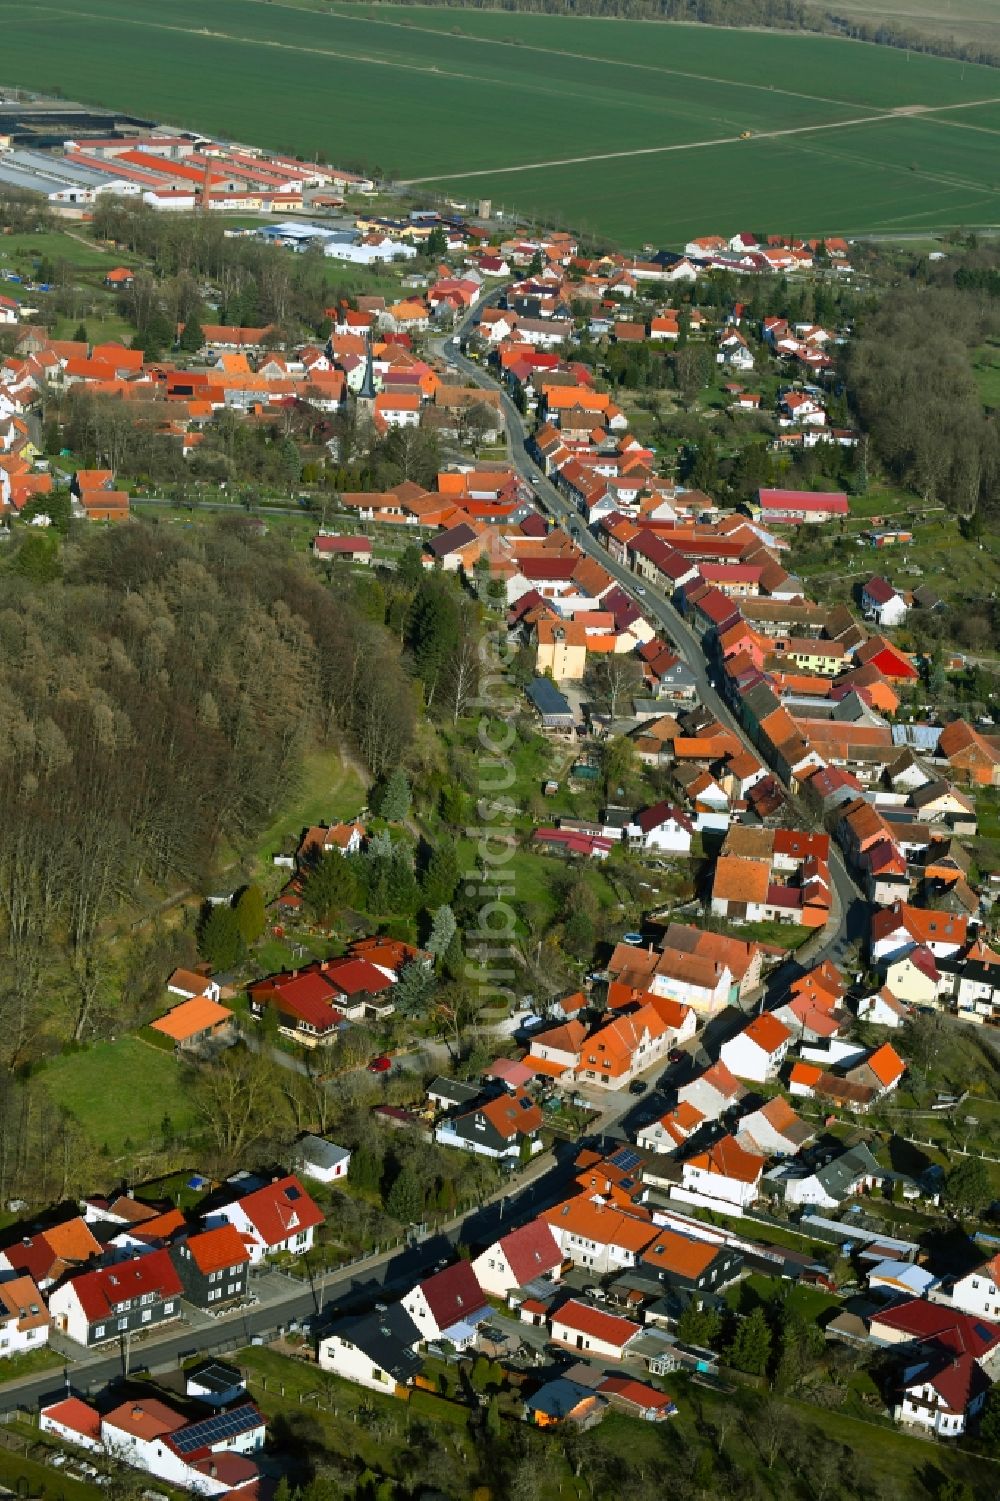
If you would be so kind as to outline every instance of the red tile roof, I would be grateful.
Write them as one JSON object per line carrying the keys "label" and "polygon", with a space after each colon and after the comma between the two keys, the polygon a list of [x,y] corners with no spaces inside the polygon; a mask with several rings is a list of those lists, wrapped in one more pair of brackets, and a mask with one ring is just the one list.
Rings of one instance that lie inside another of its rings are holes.
{"label": "red tile roof", "polygon": [[70,1397],[42,1409],[42,1414],[48,1419],[84,1436],[96,1441],[100,1439],[101,1429],[101,1419],[98,1411],[76,1397]]}
{"label": "red tile roof", "polygon": [[766,1159],[754,1153],[749,1152],[740,1147],[731,1134],[717,1141],[707,1150],[688,1159],[691,1165],[711,1173],[746,1183],[756,1183],[760,1178]]}
{"label": "red tile roof", "polygon": [[324,1215],[295,1175],[289,1175],[241,1198],[238,1202],[266,1245],[279,1244],[293,1235],[323,1223]]}
{"label": "red tile roof", "polygon": [[1000,1342],[1000,1326],[921,1299],[912,1299],[880,1312],[872,1317],[872,1327],[880,1325],[919,1341],[934,1341],[960,1354],[967,1353],[978,1359],[993,1350]]}
{"label": "red tile roof", "polygon": [[193,1259],[201,1272],[205,1274],[245,1264],[251,1258],[240,1234],[230,1222],[216,1228],[192,1236],[187,1243]]}
{"label": "red tile roof", "polygon": [[577,1300],[569,1300],[551,1318],[553,1333],[558,1325],[599,1340],[603,1343],[622,1348],[640,1331],[641,1326],[629,1320],[592,1308]]}
{"label": "red tile roof", "polygon": [[499,1244],[519,1284],[523,1286],[533,1278],[558,1267],[562,1260],[562,1254],[548,1225],[542,1219],[536,1219],[501,1239]]}
{"label": "red tile roof", "polygon": [[479,1312],[487,1306],[487,1299],[469,1262],[459,1261],[423,1281],[419,1286],[439,1330],[445,1330]]}
{"label": "red tile roof", "polygon": [[766,1053],[772,1054],[791,1038],[791,1031],[773,1015],[765,1012],[753,1018],[744,1030],[743,1035],[754,1042]]}
{"label": "red tile roof", "polygon": [[150,1252],[132,1260],[78,1274],[70,1283],[90,1324],[113,1316],[119,1305],[149,1293],[163,1297],[180,1297],[182,1290],[180,1281],[167,1252],[161,1250]]}

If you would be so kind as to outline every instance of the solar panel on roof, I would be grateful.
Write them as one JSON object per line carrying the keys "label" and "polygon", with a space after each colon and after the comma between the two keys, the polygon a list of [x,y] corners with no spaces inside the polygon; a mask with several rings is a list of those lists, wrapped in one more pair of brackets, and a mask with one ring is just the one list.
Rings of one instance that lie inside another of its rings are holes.
{"label": "solar panel on roof", "polygon": [[211,1445],[225,1438],[233,1437],[258,1425],[260,1420],[255,1407],[243,1406],[226,1412],[222,1412],[190,1425],[174,1434],[171,1439],[178,1451],[183,1454]]}
{"label": "solar panel on roof", "polygon": [[612,1155],[608,1160],[617,1167],[627,1171],[638,1164],[641,1160],[640,1154],[630,1147],[622,1147]]}

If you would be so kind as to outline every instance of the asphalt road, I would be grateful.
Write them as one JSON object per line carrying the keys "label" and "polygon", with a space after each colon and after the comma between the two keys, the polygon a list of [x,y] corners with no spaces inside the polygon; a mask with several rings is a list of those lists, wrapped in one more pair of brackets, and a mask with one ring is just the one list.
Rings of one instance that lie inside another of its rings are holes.
{"label": "asphalt road", "polygon": [[[578,546],[601,563],[654,622],[694,674],[698,699],[756,755],[756,751],[720,693],[698,636],[665,597],[650,584],[639,585],[634,574],[610,555],[591,534],[581,517],[539,468],[528,449],[528,434],[523,417],[503,387],[461,352],[460,344],[479,320],[483,308],[500,301],[506,288],[500,287],[490,292],[456,327],[450,339],[435,342],[438,352],[473,383],[500,394],[510,440],[511,460],[519,475],[530,485],[545,512],[568,530]],[[811,952],[810,965],[826,959],[843,968],[852,947],[863,940],[867,932],[867,908],[835,845],[831,845],[830,869],[839,904],[838,920],[828,926],[822,947]],[[794,959],[772,976],[769,989],[774,994],[775,980],[784,988],[795,971]]]}
{"label": "asphalt road", "polygon": [[[132,1342],[128,1366],[129,1373],[175,1369],[182,1359],[196,1354],[225,1353],[249,1344],[256,1335],[268,1340],[292,1321],[310,1321],[313,1329],[326,1327],[342,1316],[367,1310],[387,1295],[397,1299],[445,1260],[452,1260],[457,1244],[482,1246],[562,1200],[570,1192],[579,1142],[559,1143],[553,1162],[536,1166],[537,1176],[512,1183],[511,1189],[415,1245],[393,1249],[332,1275],[318,1274],[310,1285],[272,1272],[250,1289],[261,1297],[260,1304],[206,1322],[200,1314],[194,1323],[167,1326],[160,1335]],[[92,1394],[125,1375],[124,1352],[116,1346],[77,1359],[62,1372],[56,1367],[40,1375],[0,1386],[0,1413],[34,1408],[65,1395],[67,1379],[76,1394]],[[593,1090],[593,1098],[605,1107],[589,1128],[593,1136],[615,1138],[619,1122],[641,1102],[628,1094],[602,1095]],[[661,1064],[646,1075],[651,1085]],[[66,1349],[77,1348],[65,1340]]]}

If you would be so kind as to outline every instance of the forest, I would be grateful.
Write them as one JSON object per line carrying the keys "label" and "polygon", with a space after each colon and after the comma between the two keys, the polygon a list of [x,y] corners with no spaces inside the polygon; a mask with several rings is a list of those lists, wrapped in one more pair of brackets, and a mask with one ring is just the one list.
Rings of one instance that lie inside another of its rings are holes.
{"label": "forest", "polygon": [[293,790],[308,746],[342,737],[376,775],[397,760],[413,732],[413,692],[396,643],[343,589],[333,592],[272,537],[263,542],[238,524],[221,523],[192,535],[138,525],[60,544],[52,534],[28,533],[6,566],[0,626],[0,791],[7,821],[0,849],[0,1035],[5,1063],[17,1065],[38,1049],[41,1034],[80,1042],[103,1030],[112,950],[107,925],[136,895],[169,891],[178,885],[204,889],[223,847],[236,849],[262,829]]}
{"label": "forest", "polygon": [[844,369],[849,399],[877,457],[893,480],[965,517],[984,521],[995,514],[1000,495],[1000,428],[996,412],[984,407],[972,369],[972,351],[1000,335],[1000,285],[995,252],[975,249],[928,267],[927,261],[917,262],[911,279],[891,289],[863,318],[844,355]]}

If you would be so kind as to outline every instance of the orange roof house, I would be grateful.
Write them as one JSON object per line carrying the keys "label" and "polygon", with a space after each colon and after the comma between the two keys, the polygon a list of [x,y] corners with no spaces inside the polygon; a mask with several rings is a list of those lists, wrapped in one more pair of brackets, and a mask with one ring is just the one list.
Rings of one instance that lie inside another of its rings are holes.
{"label": "orange roof house", "polygon": [[182,1002],[163,1016],[151,1023],[151,1029],[175,1042],[178,1047],[195,1047],[230,1030],[234,1013],[204,994]]}
{"label": "orange roof house", "polygon": [[964,720],[956,720],[943,729],[938,742],[938,753],[947,759],[953,774],[977,785],[1000,786],[1000,752]]}
{"label": "orange roof house", "polygon": [[751,1203],[755,1197],[766,1161],[765,1157],[742,1148],[730,1134],[713,1143],[707,1150],[686,1160],[682,1165],[682,1181],[684,1188],[713,1199],[744,1205]]}

